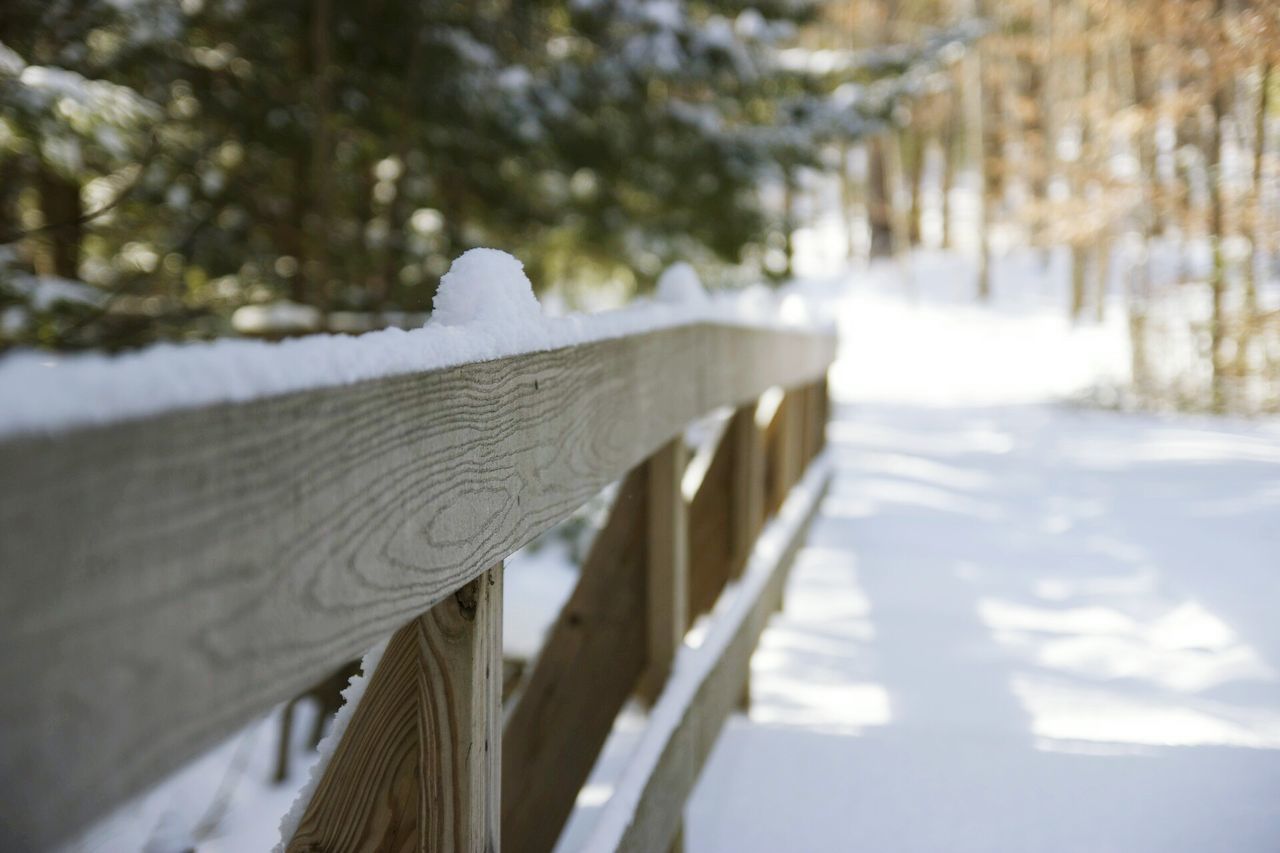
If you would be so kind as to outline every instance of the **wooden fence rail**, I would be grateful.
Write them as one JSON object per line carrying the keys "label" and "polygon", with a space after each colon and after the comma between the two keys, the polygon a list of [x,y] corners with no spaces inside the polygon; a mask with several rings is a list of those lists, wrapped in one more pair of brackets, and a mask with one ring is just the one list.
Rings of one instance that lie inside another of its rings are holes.
{"label": "wooden fence rail", "polygon": [[[706,611],[741,568],[766,514],[774,512],[820,445],[826,402],[824,376],[835,352],[830,335],[700,324],[430,372],[0,442],[0,684],[0,849],[43,849],[68,836],[378,641],[395,633],[288,849],[498,850],[550,850],[620,706],[635,692],[655,700],[690,621]],[[614,506],[582,567],[581,579],[501,725],[501,560],[621,477]],[[680,492],[687,456],[679,436],[689,422],[726,405],[736,409],[691,501]],[[779,403],[756,404],[771,387],[789,389]]]}

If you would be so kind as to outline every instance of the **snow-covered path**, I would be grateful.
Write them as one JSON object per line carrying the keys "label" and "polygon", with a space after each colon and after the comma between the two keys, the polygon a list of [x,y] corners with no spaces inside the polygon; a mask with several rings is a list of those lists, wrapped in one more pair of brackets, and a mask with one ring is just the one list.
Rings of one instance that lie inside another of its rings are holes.
{"label": "snow-covered path", "polygon": [[1074,333],[1061,320],[1055,296],[1004,300],[1000,312],[975,309],[953,299],[965,286],[934,271],[914,304],[892,274],[869,275],[842,304],[843,355],[833,375],[838,406],[828,435],[837,477],[792,577],[784,611],[773,620],[753,661],[753,711],[730,721],[688,809],[686,841],[690,851],[864,850],[869,851],[1267,851],[1280,849],[1280,432],[1277,425],[1147,417],[1071,408],[1051,401],[1123,366],[1122,340],[1115,326]]}

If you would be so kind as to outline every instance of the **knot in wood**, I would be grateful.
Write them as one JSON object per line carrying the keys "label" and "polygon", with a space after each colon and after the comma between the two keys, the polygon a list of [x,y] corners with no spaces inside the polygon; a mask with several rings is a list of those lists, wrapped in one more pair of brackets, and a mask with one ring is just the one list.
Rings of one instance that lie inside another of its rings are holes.
{"label": "knot in wood", "polygon": [[455,599],[464,617],[469,620],[474,620],[478,608],[479,588],[480,579],[465,585],[455,593]]}

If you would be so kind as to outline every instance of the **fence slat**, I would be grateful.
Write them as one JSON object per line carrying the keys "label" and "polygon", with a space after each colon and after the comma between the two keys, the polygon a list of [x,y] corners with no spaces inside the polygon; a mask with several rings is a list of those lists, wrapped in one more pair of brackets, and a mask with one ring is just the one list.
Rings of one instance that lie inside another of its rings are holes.
{"label": "fence slat", "polygon": [[548,853],[552,850],[621,708],[635,690],[646,660],[645,577],[647,547],[648,471],[640,465],[622,481],[608,517],[582,565],[578,584],[550,631],[507,720],[503,737],[503,837],[509,853]]}
{"label": "fence slat", "polygon": [[732,505],[731,575],[736,576],[741,573],[753,545],[763,525],[766,511],[765,476],[765,437],[757,422],[757,402],[753,401],[735,411],[728,429],[728,440],[732,448],[732,484],[730,490]]}
{"label": "fence slat", "polygon": [[725,429],[713,451],[709,463],[696,492],[688,504],[688,588],[686,626],[691,626],[695,619],[712,608],[730,575],[731,563],[731,496],[733,465],[733,448],[729,432]]}
{"label": "fence slat", "polygon": [[688,461],[688,451],[682,433],[664,444],[646,463],[648,478],[648,517],[646,585],[647,657],[640,693],[645,700],[652,701],[661,692],[676,653],[682,644],[688,624],[688,506],[682,494],[682,480]]}
{"label": "fence slat", "polygon": [[790,393],[784,393],[778,402],[771,418],[765,428],[766,460],[766,515],[777,513],[793,481],[792,476],[793,458],[790,446],[794,443],[793,407]]}
{"label": "fence slat", "polygon": [[486,853],[500,849],[499,793],[502,660],[501,656],[502,566],[498,565],[398,631],[391,639],[287,850],[292,853],[320,850],[449,851],[460,853]]}
{"label": "fence slat", "polygon": [[705,641],[689,659],[690,671],[699,673],[697,680],[680,683],[659,700],[667,707],[658,709],[632,756],[636,765],[625,770],[618,787],[629,787],[631,770],[644,780],[636,800],[629,797],[619,803],[618,794],[605,806],[587,848],[593,850],[657,851],[666,849],[679,835],[684,807],[727,717],[737,705],[758,639],[781,598],[787,575],[829,483],[830,468],[815,471],[815,486],[795,508],[775,562],[745,575],[739,599],[728,608],[723,621],[714,623]]}

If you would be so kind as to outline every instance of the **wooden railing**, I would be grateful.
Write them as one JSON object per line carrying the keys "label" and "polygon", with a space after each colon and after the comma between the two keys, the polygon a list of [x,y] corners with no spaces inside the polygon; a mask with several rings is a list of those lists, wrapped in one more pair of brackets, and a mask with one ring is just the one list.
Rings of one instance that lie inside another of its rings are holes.
{"label": "wooden railing", "polygon": [[[821,445],[826,413],[825,373],[834,355],[834,339],[824,334],[700,324],[434,371],[0,443],[0,850],[39,849],[57,843],[388,635],[393,635],[307,809],[289,850],[497,850],[551,850],[621,706],[634,694],[658,703],[687,628],[741,571],[766,516],[775,512]],[[614,505],[581,568],[581,579],[502,720],[502,560],[621,477]],[[721,407],[734,408],[691,500],[681,493],[688,458],[681,435],[688,423]],[[678,837],[679,812],[649,812],[641,848]],[[745,686],[745,656],[731,667],[739,694]],[[733,647],[754,646],[761,619]]]}

